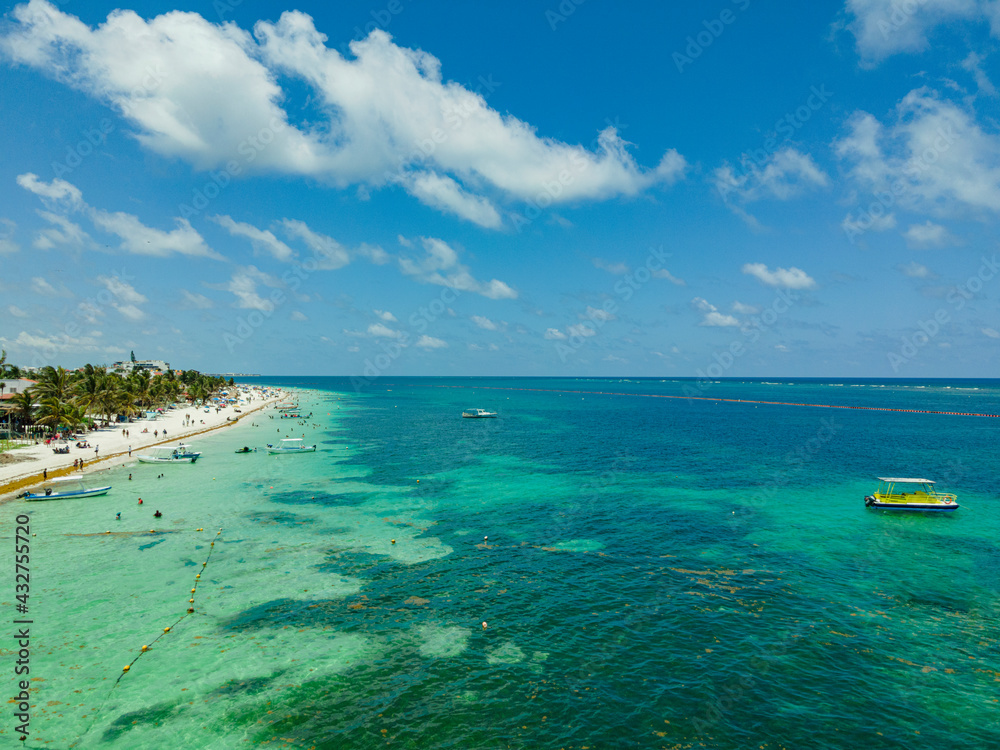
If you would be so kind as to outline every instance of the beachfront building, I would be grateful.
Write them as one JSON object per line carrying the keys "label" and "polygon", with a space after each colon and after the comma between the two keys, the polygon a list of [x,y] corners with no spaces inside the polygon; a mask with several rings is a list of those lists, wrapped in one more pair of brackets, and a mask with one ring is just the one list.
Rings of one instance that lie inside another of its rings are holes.
{"label": "beachfront building", "polygon": [[36,383],[36,381],[22,378],[14,379],[0,379],[0,400],[5,400],[9,397],[18,393],[23,393],[27,388]]}
{"label": "beachfront building", "polygon": [[30,386],[35,385],[36,381],[22,378],[0,379],[0,439],[9,438],[12,427],[12,413],[16,411],[15,398],[18,394],[23,394]]}
{"label": "beachfront building", "polygon": [[127,376],[133,372],[144,370],[149,371],[151,375],[163,374],[170,370],[170,366],[167,362],[160,360],[137,360],[133,352],[130,360],[115,362],[110,366],[109,371],[120,375]]}

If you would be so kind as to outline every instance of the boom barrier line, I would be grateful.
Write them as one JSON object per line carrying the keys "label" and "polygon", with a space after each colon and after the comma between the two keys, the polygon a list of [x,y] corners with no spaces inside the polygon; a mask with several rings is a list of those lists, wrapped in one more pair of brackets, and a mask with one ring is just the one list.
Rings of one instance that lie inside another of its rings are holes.
{"label": "boom barrier line", "polygon": [[657,398],[683,400],[695,400],[734,403],[773,405],[853,410],[862,410],[941,415],[994,418],[1000,418],[1000,414],[958,412],[935,410],[907,409],[886,407],[785,402],[714,397],[676,396],[661,394],[651,394],[557,389],[523,388],[492,386],[428,385],[418,385],[417,387],[450,388],[457,389],[480,389],[512,391],[527,391],[553,393],[573,393],[577,394]]}

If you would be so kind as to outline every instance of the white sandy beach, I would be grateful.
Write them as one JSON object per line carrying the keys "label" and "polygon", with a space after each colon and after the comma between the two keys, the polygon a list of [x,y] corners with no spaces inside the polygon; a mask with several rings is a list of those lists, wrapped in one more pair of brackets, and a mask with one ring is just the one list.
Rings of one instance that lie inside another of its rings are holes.
{"label": "white sandy beach", "polygon": [[[0,464],[0,502],[13,498],[31,484],[41,482],[44,470],[51,476],[64,475],[73,471],[74,460],[84,459],[84,475],[125,463],[151,445],[174,445],[193,435],[230,425],[284,398],[284,393],[278,389],[268,387],[266,395],[258,386],[241,386],[240,392],[241,403],[231,406],[191,406],[168,409],[154,418],[136,420],[82,433],[69,440],[70,454],[55,454],[52,448],[64,445],[63,441],[53,441],[49,446],[44,443],[9,451],[8,455],[27,460]],[[89,442],[89,448],[76,448],[77,440]]]}

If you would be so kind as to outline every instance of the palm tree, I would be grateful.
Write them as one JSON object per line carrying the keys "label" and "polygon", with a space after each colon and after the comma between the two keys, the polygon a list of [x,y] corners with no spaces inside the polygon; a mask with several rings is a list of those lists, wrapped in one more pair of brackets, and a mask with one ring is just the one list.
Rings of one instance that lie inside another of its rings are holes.
{"label": "palm tree", "polygon": [[62,367],[55,368],[47,366],[41,371],[38,381],[30,388],[40,399],[55,398],[61,401],[69,401],[72,396],[72,390],[71,375]]}
{"label": "palm tree", "polygon": [[38,413],[38,418],[34,421],[49,427],[54,431],[62,424],[69,424],[76,413],[76,409],[70,401],[60,399],[54,396],[41,398]]}
{"label": "palm tree", "polygon": [[25,392],[14,394],[11,400],[14,406],[13,415],[16,416],[22,427],[26,427],[34,422],[34,412],[37,405],[37,402],[30,390]]}

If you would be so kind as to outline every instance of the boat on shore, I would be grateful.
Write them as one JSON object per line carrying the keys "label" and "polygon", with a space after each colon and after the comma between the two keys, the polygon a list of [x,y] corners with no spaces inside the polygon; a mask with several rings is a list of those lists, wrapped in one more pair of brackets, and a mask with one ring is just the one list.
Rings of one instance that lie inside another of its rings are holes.
{"label": "boat on shore", "polygon": [[463,411],[462,416],[463,418],[472,419],[495,418],[498,416],[496,412],[490,412],[483,409],[477,408],[475,409],[470,409]]}
{"label": "boat on shore", "polygon": [[189,450],[183,444],[177,447],[163,446],[154,446],[150,448],[150,453],[137,456],[138,461],[145,463],[169,464],[174,463],[194,463],[201,454]]}
{"label": "boat on shore", "polygon": [[933,487],[935,481],[921,478],[879,477],[879,485],[874,493],[864,498],[866,507],[877,509],[928,512],[948,512],[959,509],[956,494],[937,492]]}
{"label": "boat on shore", "polygon": [[312,452],[316,452],[317,445],[305,445],[301,438],[288,438],[281,440],[279,445],[275,446],[271,444],[267,444],[267,453],[272,454],[301,453]]}
{"label": "boat on shore", "polygon": [[94,487],[88,487],[83,476],[68,476],[49,479],[44,482],[38,491],[25,492],[22,496],[29,500],[46,500],[89,497],[105,495],[112,486]]}

